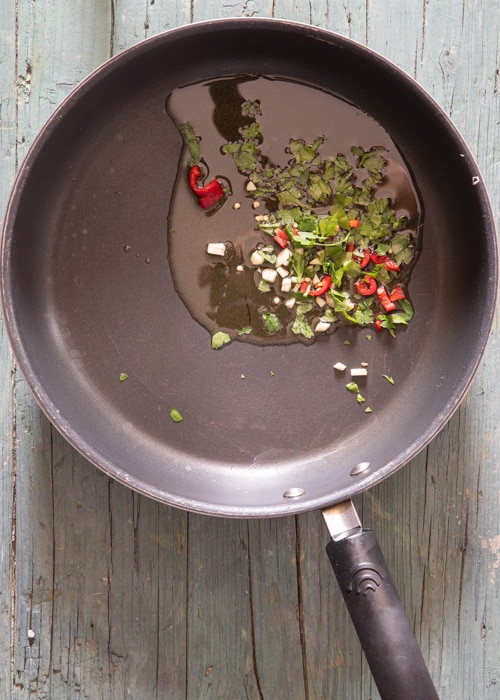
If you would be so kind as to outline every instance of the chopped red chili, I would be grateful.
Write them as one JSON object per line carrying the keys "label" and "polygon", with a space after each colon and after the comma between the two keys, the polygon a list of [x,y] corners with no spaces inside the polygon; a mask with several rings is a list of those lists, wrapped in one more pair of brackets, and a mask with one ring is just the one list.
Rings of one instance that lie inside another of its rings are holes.
{"label": "chopped red chili", "polygon": [[384,264],[387,270],[396,272],[400,271],[400,266],[392,259],[386,255],[382,255],[375,253],[371,253],[371,261],[376,265],[380,264]]}
{"label": "chopped red chili", "polygon": [[280,247],[284,249],[288,244],[288,236],[285,229],[279,228],[275,230],[273,238]]}
{"label": "chopped red chili", "polygon": [[375,320],[374,326],[376,331],[381,331],[383,327],[382,324],[382,318],[378,316],[377,316]]}
{"label": "chopped red chili", "polygon": [[330,275],[326,275],[320,280],[319,284],[311,288],[309,292],[309,296],[321,296],[327,292],[331,285],[332,280]]}
{"label": "chopped red chili", "polygon": [[363,296],[370,296],[374,294],[377,289],[377,284],[376,279],[366,274],[363,279],[360,279],[355,282],[356,292]]}
{"label": "chopped red chili", "polygon": [[388,312],[392,311],[396,309],[396,305],[391,301],[388,295],[387,291],[383,285],[380,285],[377,289],[377,295],[380,302],[385,311]]}
{"label": "chopped red chili", "polygon": [[396,285],[393,290],[393,291],[389,296],[390,301],[393,302],[406,298],[404,291],[399,285]]}
{"label": "chopped red chili", "polygon": [[348,221],[350,228],[358,228],[360,225],[360,220],[358,219],[352,219]]}
{"label": "chopped red chili", "polygon": [[389,258],[385,261],[386,270],[393,271],[397,272],[400,271],[400,266],[393,260]]}
{"label": "chopped red chili", "polygon": [[369,264],[371,257],[371,251],[368,247],[364,252],[364,256],[360,263],[360,268],[363,269]]}
{"label": "chopped red chili", "polygon": [[208,209],[218,203],[225,195],[224,190],[220,182],[215,178],[208,183],[202,186],[198,186],[198,182],[202,175],[201,169],[198,165],[194,165],[190,168],[189,175],[189,184],[196,197],[201,208]]}
{"label": "chopped red chili", "polygon": [[376,253],[372,253],[371,256],[371,261],[376,265],[385,263],[387,259],[387,255],[381,255]]}

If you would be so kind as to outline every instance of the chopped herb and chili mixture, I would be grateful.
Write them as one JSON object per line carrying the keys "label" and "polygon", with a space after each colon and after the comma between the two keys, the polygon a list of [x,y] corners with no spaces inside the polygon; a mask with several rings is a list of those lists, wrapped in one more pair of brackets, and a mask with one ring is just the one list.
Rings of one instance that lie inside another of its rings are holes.
{"label": "chopped herb and chili mixture", "polygon": [[[262,115],[260,101],[245,100],[240,107],[244,125],[238,129],[239,138],[225,143],[221,151],[232,160],[245,183],[245,196],[253,200],[254,227],[262,233],[259,241],[246,259],[235,259],[231,243],[221,243],[214,222],[214,240],[207,247],[207,257],[217,265],[233,266],[234,273],[253,277],[258,308],[253,324],[233,328],[223,327],[213,334],[212,348],[219,348],[235,338],[244,339],[253,334],[288,343],[291,336],[308,343],[342,325],[369,327],[395,335],[396,328],[408,325],[414,315],[407,289],[409,274],[418,253],[416,222],[398,213],[390,196],[384,196],[387,165],[385,148],[352,146],[347,153],[329,154],[326,136],[319,136],[311,142],[290,138],[286,150],[288,161],[283,165],[270,160],[264,152],[264,137],[259,119]],[[190,155],[186,182],[201,208],[213,215],[231,196],[231,186],[220,177],[208,177],[208,169],[202,155],[202,140],[188,121],[179,126]],[[241,209],[240,201],[232,209]]]}

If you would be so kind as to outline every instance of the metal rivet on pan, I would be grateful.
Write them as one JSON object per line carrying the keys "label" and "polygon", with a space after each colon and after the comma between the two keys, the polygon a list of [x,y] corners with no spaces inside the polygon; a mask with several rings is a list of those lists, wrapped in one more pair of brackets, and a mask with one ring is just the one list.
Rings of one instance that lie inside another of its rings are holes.
{"label": "metal rivet on pan", "polygon": [[305,493],[305,490],[301,488],[297,487],[293,487],[293,488],[288,489],[283,493],[283,497],[286,498],[297,498],[301,496]]}
{"label": "metal rivet on pan", "polygon": [[355,476],[362,473],[367,470],[370,466],[370,462],[360,462],[354,467],[353,468],[350,473],[351,476]]}

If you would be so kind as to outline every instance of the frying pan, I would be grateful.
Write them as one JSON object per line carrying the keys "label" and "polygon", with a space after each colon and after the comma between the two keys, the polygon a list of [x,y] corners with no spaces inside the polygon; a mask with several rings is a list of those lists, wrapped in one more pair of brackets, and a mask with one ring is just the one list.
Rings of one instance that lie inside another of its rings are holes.
{"label": "frying pan", "polygon": [[[201,513],[242,518],[280,516],[321,508],[333,537],[326,547],[382,697],[428,698],[437,697],[373,533],[363,529],[349,499],[397,471],[435,436],[459,405],[478,367],[492,322],[497,276],[496,239],[488,198],[475,162],[463,140],[437,104],[407,75],[379,55],[354,42],[324,30],[285,21],[247,18],[214,21],[182,27],[144,41],[107,62],[79,85],[56,110],[32,146],[17,176],[6,215],[1,254],[3,311],[13,350],[31,391],[53,424],[77,450],[111,477],[159,501]],[[168,261],[168,212],[183,142],[165,111],[165,98],[177,87],[234,75],[286,78],[339,96],[376,120],[391,136],[414,177],[423,210],[422,250],[409,284],[415,319],[396,337],[346,327],[308,347],[301,344],[262,347],[236,341],[218,351],[211,350],[208,332],[193,319],[174,287]],[[353,367],[367,361],[370,373],[364,390],[374,411],[365,414],[331,367],[338,359]],[[168,415],[175,405],[184,420],[175,424]]]}

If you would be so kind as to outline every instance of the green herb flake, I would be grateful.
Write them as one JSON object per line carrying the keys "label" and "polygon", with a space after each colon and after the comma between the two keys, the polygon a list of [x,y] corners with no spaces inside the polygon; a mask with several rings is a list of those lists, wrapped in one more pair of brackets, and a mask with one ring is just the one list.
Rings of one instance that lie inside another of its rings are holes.
{"label": "green herb flake", "polygon": [[242,104],[241,111],[242,116],[256,117],[261,114],[261,111],[259,102],[247,100]]}
{"label": "green herb flake", "polygon": [[348,382],[350,383],[346,384],[346,389],[350,391],[351,392],[359,394],[359,387],[357,383],[353,382]]}
{"label": "green herb flake", "polygon": [[382,375],[390,384],[394,385],[395,383],[395,382],[392,376],[386,375],[388,374],[384,374]]}
{"label": "green herb flake", "polygon": [[253,329],[249,326],[245,327],[244,327],[238,331],[238,335],[247,335],[251,334],[252,330]]}
{"label": "green herb flake", "polygon": [[369,407],[369,406],[364,409],[365,414],[366,413],[371,413],[373,412],[371,407]]}
{"label": "green herb flake", "polygon": [[173,407],[170,412],[170,416],[173,421],[173,422],[178,423],[183,421],[183,417],[179,411],[174,407]]}
{"label": "green herb flake", "polygon": [[359,393],[358,393],[356,398],[358,403],[363,403],[367,400]]}
{"label": "green herb flake", "polygon": [[277,333],[281,330],[282,326],[280,319],[273,313],[265,311],[261,314],[267,331],[271,334]]}
{"label": "green herb flake", "polygon": [[198,138],[192,126],[189,121],[178,126],[180,132],[190,153],[190,165],[195,165],[199,163],[201,159],[201,151]]}
{"label": "green herb flake", "polygon": [[307,338],[311,338],[314,337],[314,332],[305,316],[307,312],[313,308],[314,304],[306,302],[298,302],[296,306],[296,317],[291,330],[295,334],[300,334]]}
{"label": "green herb flake", "polygon": [[[289,157],[283,166],[268,158],[264,148],[267,144],[263,134],[261,102],[247,100],[241,103],[242,122],[235,139],[222,145],[222,152],[230,158],[247,182],[246,195],[265,207],[267,215],[255,217],[261,231],[275,240],[257,249],[268,265],[276,266],[281,244],[275,237],[277,228],[286,232],[286,243],[291,253],[288,263],[290,276],[299,282],[288,293],[298,301],[291,312],[283,311],[279,316],[269,311],[260,311],[264,327],[269,336],[282,331],[282,324],[294,334],[313,340],[315,321],[322,316],[330,323],[343,320],[358,327],[373,327],[374,322],[394,337],[396,329],[409,323],[413,316],[413,307],[407,299],[398,299],[394,312],[386,313],[377,296],[367,297],[357,290],[357,283],[367,276],[386,288],[389,295],[406,277],[406,269],[399,275],[382,260],[372,258],[360,266],[367,249],[380,256],[387,256],[398,265],[410,268],[417,252],[416,230],[412,230],[407,217],[398,215],[391,198],[376,196],[387,166],[386,149],[380,146],[369,148],[354,146],[350,149],[353,157],[342,154],[324,156],[326,137],[321,135],[311,142],[298,138],[291,138],[285,150]],[[200,141],[190,122],[179,126],[193,163],[201,162]],[[330,288],[320,296],[328,308],[321,311],[323,304],[303,305],[310,294],[311,284],[316,285],[326,276],[330,277]],[[218,349],[231,340],[227,333],[219,332],[212,337],[212,347]],[[257,289],[267,296],[278,286],[256,278]],[[235,331],[240,336],[252,333],[251,327]],[[303,281],[308,282],[304,291],[299,288]],[[365,335],[370,342],[373,335]]]}
{"label": "green herb flake", "polygon": [[212,337],[211,341],[211,345],[212,349],[219,349],[231,341],[230,335],[224,332],[220,331],[215,333]]}
{"label": "green herb flake", "polygon": [[130,376],[126,373],[120,373],[119,378],[121,382],[122,382],[128,379],[129,377]]}

